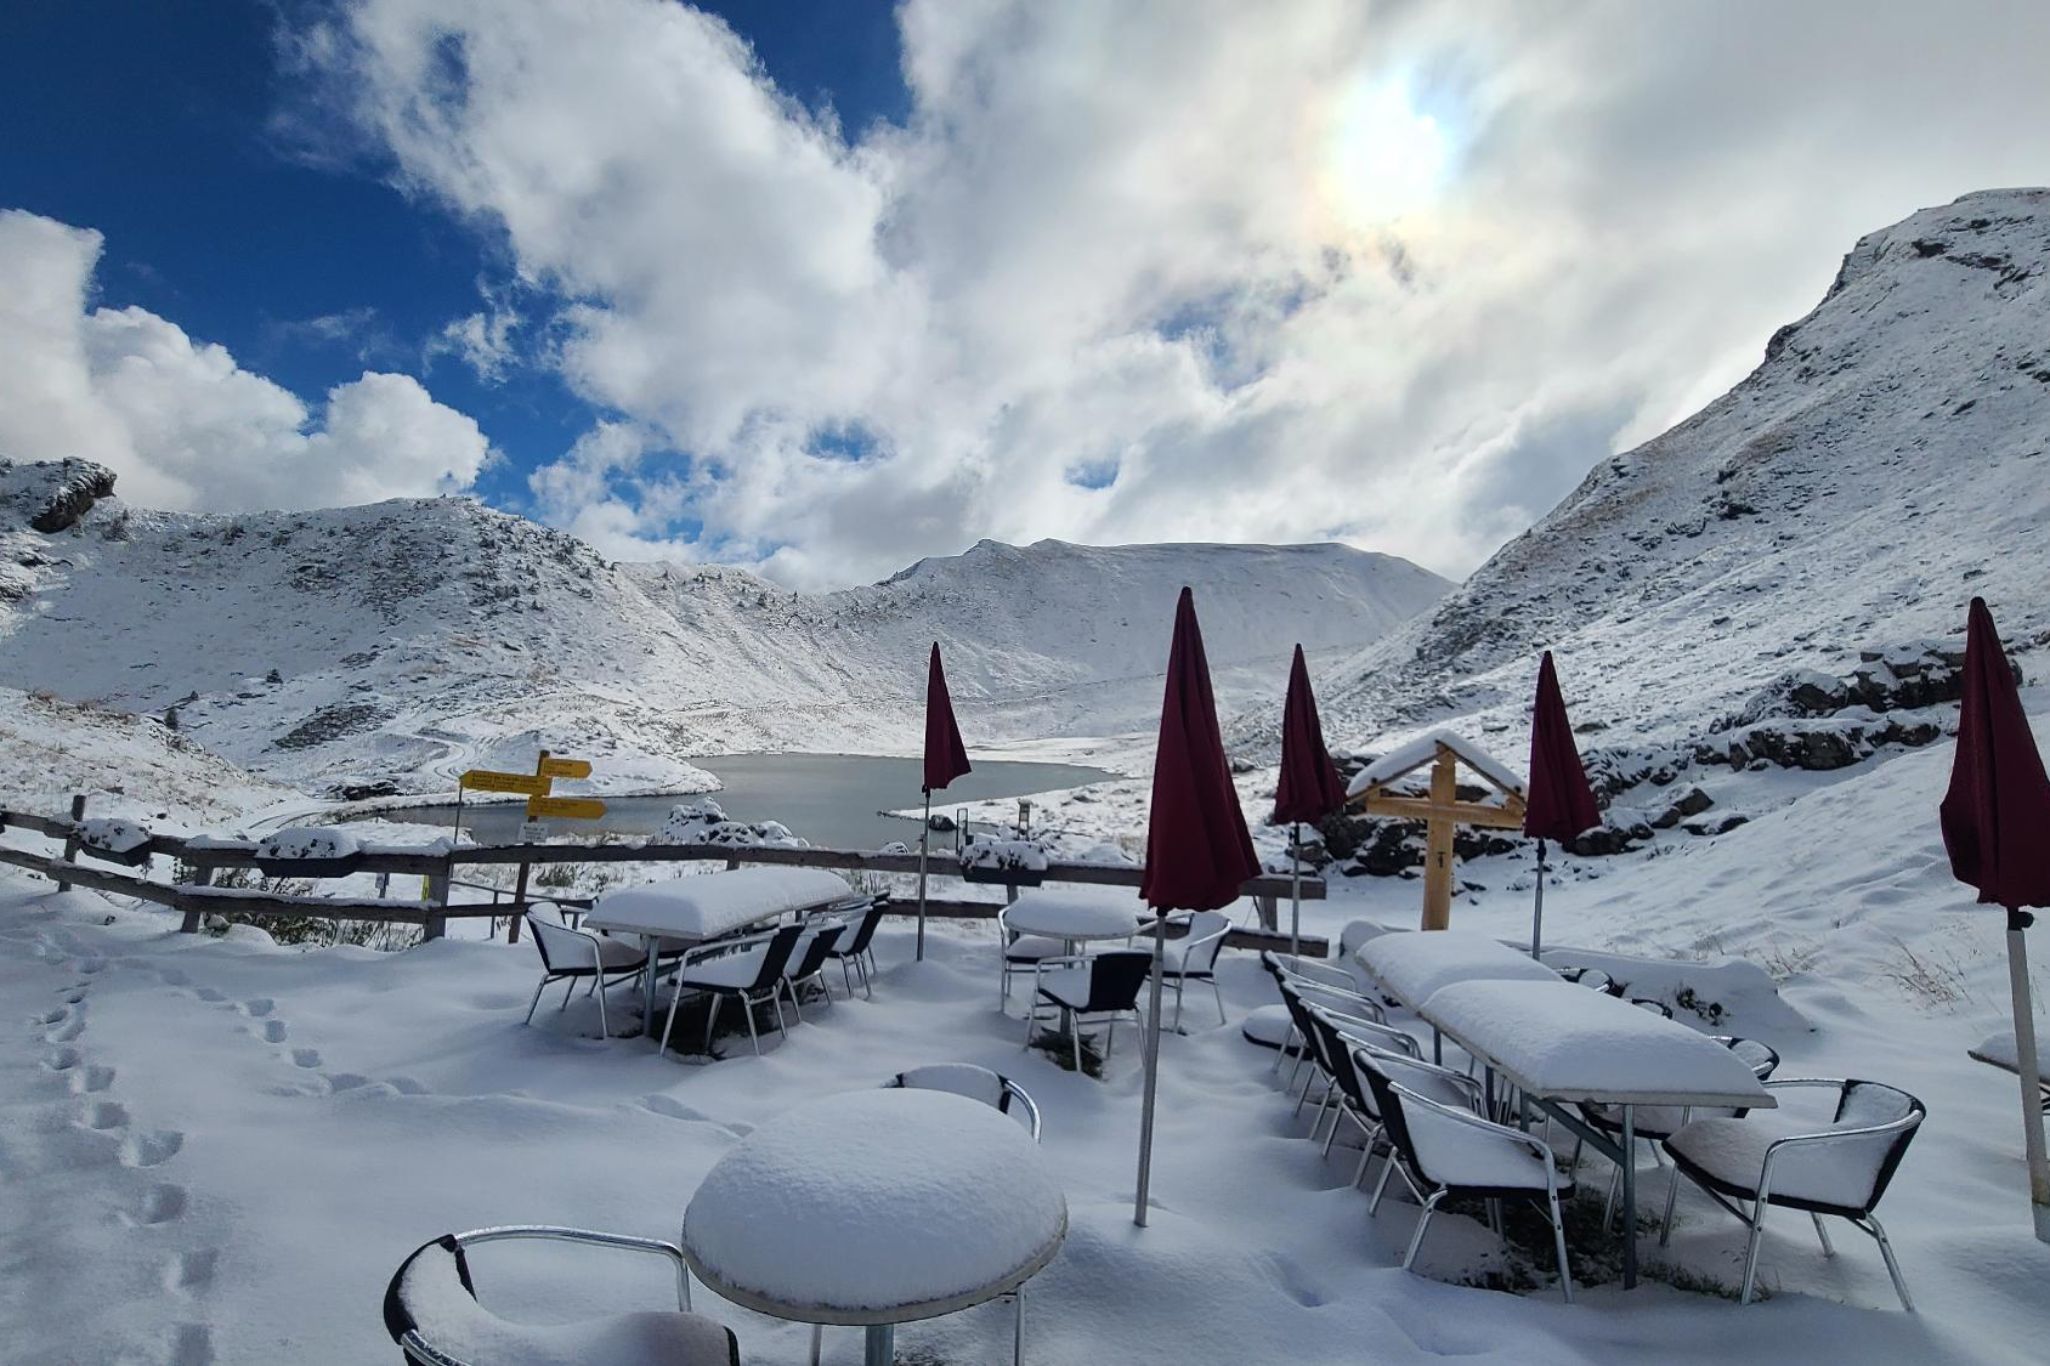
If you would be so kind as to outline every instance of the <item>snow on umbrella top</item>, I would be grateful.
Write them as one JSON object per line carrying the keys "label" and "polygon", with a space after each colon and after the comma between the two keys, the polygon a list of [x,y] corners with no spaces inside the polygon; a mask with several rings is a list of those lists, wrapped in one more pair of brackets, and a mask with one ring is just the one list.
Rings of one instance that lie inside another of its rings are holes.
{"label": "snow on umbrella top", "polygon": [[1546,651],[1542,657],[1535,697],[1524,833],[1536,839],[1551,839],[1564,844],[1601,823],[1601,815],[1575,744],[1551,652]]}
{"label": "snow on umbrella top", "polygon": [[1320,721],[1302,647],[1298,644],[1295,649],[1283,714],[1281,762],[1274,813],[1276,822],[1316,822],[1345,803],[1346,788],[1329,756],[1323,738]]}
{"label": "snow on umbrella top", "polygon": [[2026,718],[2008,659],[1984,600],[1974,597],[1969,612],[1962,706],[1951,780],[1940,808],[1941,831],[1955,878],[1979,889],[1978,901],[2013,908],[2050,906],[2050,782]]}
{"label": "snow on umbrella top", "polygon": [[942,666],[939,647],[935,641],[930,656],[926,711],[926,728],[923,763],[923,786],[928,792],[945,789],[954,779],[972,771],[955,719]]}
{"label": "snow on umbrella top", "polygon": [[1140,896],[1157,911],[1218,909],[1236,899],[1244,882],[1258,874],[1259,867],[1224,754],[1207,663],[1190,589],[1184,586],[1178,604],[1167,676],[1153,781],[1147,853]]}

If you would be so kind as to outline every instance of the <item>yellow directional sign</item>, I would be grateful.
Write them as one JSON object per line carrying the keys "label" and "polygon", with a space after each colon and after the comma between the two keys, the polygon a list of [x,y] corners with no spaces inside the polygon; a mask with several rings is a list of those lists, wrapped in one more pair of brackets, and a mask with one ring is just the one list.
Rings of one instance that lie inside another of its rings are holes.
{"label": "yellow directional sign", "polygon": [[473,790],[519,794],[535,798],[543,797],[550,790],[551,780],[547,777],[530,774],[521,774],[479,769],[464,772],[461,780],[464,786]]}
{"label": "yellow directional sign", "polygon": [[550,756],[539,761],[538,771],[541,776],[553,779],[588,779],[592,769],[591,761]]}
{"label": "yellow directional sign", "polygon": [[606,813],[606,804],[601,800],[588,798],[536,796],[527,802],[527,815],[529,819],[555,818],[589,820],[601,819]]}

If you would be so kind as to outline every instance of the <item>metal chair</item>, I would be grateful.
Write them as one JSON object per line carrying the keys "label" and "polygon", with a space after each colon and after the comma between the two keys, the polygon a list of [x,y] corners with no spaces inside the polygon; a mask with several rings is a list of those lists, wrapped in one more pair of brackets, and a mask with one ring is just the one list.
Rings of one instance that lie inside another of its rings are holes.
{"label": "metal chair", "polygon": [[720,1006],[729,996],[740,999],[755,1053],[760,1056],[759,1037],[753,1020],[754,1008],[763,1002],[775,1006],[778,1033],[786,1032],[780,1005],[784,968],[799,939],[807,932],[803,924],[784,925],[767,935],[706,945],[683,960],[676,974],[671,1004],[662,1034],[662,1046],[666,1048],[683,992],[689,990],[713,995],[703,1043],[709,1050]]}
{"label": "metal chair", "polygon": [[1103,1057],[1107,1060],[1114,1042],[1116,1018],[1129,1014],[1135,1024],[1139,1021],[1138,997],[1152,970],[1152,953],[1128,948],[1091,955],[1066,955],[1039,960],[1035,968],[1033,997],[1028,1006],[1023,1047],[1029,1047],[1041,1011],[1053,1009],[1072,1019],[1075,1069],[1081,1071],[1081,1030],[1084,1023],[1101,1022],[1107,1027]]}
{"label": "metal chair", "polygon": [[[680,1248],[658,1240],[547,1225],[513,1225],[445,1235],[417,1248],[390,1278],[383,1302],[384,1325],[406,1362],[421,1366],[566,1366],[599,1358],[657,1360],[682,1366],[740,1366],[735,1334],[716,1321],[690,1313],[689,1273]],[[642,1311],[571,1324],[533,1325],[500,1318],[477,1302],[466,1250],[486,1243],[514,1239],[544,1240],[645,1252],[668,1258],[676,1271],[678,1311]]]}
{"label": "metal chair", "polygon": [[[1528,1132],[1488,1120],[1459,1105],[1447,1104],[1391,1080],[1387,1069],[1363,1054],[1360,1059],[1391,1146],[1390,1169],[1400,1169],[1423,1203],[1402,1264],[1410,1271],[1434,1213],[1445,1198],[1460,1195],[1492,1202],[1524,1198],[1544,1209],[1553,1229],[1563,1297],[1568,1304],[1574,1299],[1559,1201],[1572,1194],[1572,1182],[1558,1174],[1549,1145]],[[1500,1236],[1499,1218],[1491,1202],[1490,1215]]]}
{"label": "metal chair", "polygon": [[646,966],[646,953],[630,945],[546,920],[531,910],[524,914],[545,974],[538,984],[523,1024],[529,1024],[544,989],[555,981],[567,982],[560,1010],[565,1010],[577,980],[589,979],[597,996],[602,1032],[610,1037],[603,989],[638,976]]}
{"label": "metal chair", "polygon": [[875,964],[871,946],[873,938],[886,911],[890,897],[883,895],[874,899],[864,913],[852,936],[842,936],[827,949],[827,961],[838,961],[843,971],[843,981],[851,999],[853,989],[853,973],[858,972],[865,998],[872,999],[870,973]]}
{"label": "metal chair", "polygon": [[811,938],[800,942],[801,954],[794,964],[787,965],[783,973],[783,986],[789,997],[799,1022],[804,1022],[800,1002],[800,988],[809,983],[819,987],[827,1004],[831,1003],[830,991],[824,979],[823,970],[833,945],[846,931],[844,924],[836,923],[813,928],[807,926]]}
{"label": "metal chair", "polygon": [[[1748,1112],[1743,1108],[1655,1106],[1637,1106],[1632,1117],[1632,1131],[1637,1139],[1652,1145],[1655,1160],[1663,1162],[1660,1144],[1693,1120],[1711,1118],[1741,1118]],[[1762,1042],[1730,1036],[1711,1036],[1745,1062],[1760,1081],[1769,1079],[1781,1061],[1778,1052]],[[1577,1107],[1585,1123],[1620,1142],[1623,1130],[1622,1107],[1598,1103],[1583,1103]],[[1605,1227],[1611,1217],[1620,1188],[1621,1166],[1614,1169],[1604,1207]],[[1583,1144],[1577,1140],[1572,1164],[1577,1167]]]}
{"label": "metal chair", "polygon": [[1226,1016],[1215,974],[1216,960],[1233,926],[1232,918],[1216,911],[1202,911],[1179,919],[1186,927],[1186,936],[1167,945],[1162,959],[1163,987],[1172,987],[1175,995],[1174,1015],[1170,1027],[1179,1030],[1185,984],[1190,981],[1204,982],[1212,987],[1221,1025],[1226,1024]]}
{"label": "metal chair", "polygon": [[1001,1112],[1022,1117],[1033,1139],[1039,1141],[1042,1115],[1031,1096],[1014,1081],[990,1069],[967,1063],[941,1063],[910,1069],[894,1076],[884,1087],[941,1091],[963,1096],[990,1106]]}
{"label": "metal chair", "polygon": [[[1903,1308],[1912,1313],[1913,1305],[1887,1235],[1873,1212],[1927,1112],[1923,1102],[1898,1088],[1858,1079],[1791,1078],[1764,1082],[1767,1089],[1835,1088],[1838,1096],[1830,1125],[1803,1128],[1800,1120],[1775,1111],[1755,1112],[1743,1118],[1716,1117],[1691,1122],[1664,1142],[1677,1170],[1750,1228],[1740,1302],[1751,1302],[1766,1210],[1773,1205],[1808,1211],[1826,1257],[1835,1255],[1821,1216],[1838,1216],[1876,1240]],[[1669,1240],[1678,1179],[1669,1187],[1661,1246]],[[1749,1214],[1732,1201],[1750,1201]]]}
{"label": "metal chair", "polygon": [[996,919],[1002,945],[1000,991],[1000,1011],[1004,1010],[1010,998],[1012,976],[1035,970],[1041,960],[1063,956],[1067,947],[1059,940],[1044,936],[1023,934],[1009,928],[1007,908],[998,911]]}

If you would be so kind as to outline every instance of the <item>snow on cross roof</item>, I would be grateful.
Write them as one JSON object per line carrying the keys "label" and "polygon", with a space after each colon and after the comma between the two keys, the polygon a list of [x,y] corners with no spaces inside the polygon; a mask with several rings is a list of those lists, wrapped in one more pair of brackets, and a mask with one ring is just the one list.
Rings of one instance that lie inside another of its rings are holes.
{"label": "snow on cross roof", "polygon": [[1371,763],[1353,778],[1347,789],[1348,797],[1357,796],[1372,785],[1389,781],[1433,759],[1439,744],[1449,748],[1461,761],[1505,792],[1522,795],[1526,783],[1509,768],[1469,741],[1449,730],[1438,730],[1426,734],[1392,751]]}

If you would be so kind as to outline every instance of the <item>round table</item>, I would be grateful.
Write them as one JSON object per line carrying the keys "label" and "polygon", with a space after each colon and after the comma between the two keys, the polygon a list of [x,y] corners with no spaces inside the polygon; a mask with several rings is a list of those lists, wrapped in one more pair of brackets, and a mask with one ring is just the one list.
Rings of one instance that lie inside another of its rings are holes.
{"label": "round table", "polygon": [[874,1366],[892,1361],[895,1324],[948,1314],[1018,1290],[1056,1255],[1068,1229],[1065,1197],[1043,1163],[1038,1147],[1013,1118],[977,1101],[946,1092],[880,1088],[825,1097],[784,1113],[753,1131],[708,1171],[685,1211],[680,1246],[693,1272],[714,1294],[758,1312],[797,1322],[867,1327],[866,1361]]}
{"label": "round table", "polygon": [[1135,897],[1091,895],[1062,890],[1042,890],[1022,895],[1005,910],[1005,923],[1016,932],[1060,939],[1071,953],[1081,941],[1132,937],[1142,926],[1143,906]]}

